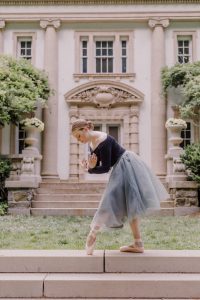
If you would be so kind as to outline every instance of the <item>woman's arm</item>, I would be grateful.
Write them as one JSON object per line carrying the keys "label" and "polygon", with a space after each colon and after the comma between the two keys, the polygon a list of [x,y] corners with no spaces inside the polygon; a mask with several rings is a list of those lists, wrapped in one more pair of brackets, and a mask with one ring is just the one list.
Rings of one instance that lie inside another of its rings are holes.
{"label": "woman's arm", "polygon": [[100,158],[101,164],[100,166],[96,166],[93,168],[89,168],[88,171],[91,175],[92,173],[96,174],[100,174],[109,172],[109,171],[111,167],[111,144],[107,144],[107,142],[105,145],[101,147],[100,152]]}

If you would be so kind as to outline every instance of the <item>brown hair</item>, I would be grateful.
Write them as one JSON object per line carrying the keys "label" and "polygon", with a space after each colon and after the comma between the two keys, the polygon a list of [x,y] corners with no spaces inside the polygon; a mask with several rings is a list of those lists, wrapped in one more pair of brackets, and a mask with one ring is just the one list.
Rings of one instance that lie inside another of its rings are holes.
{"label": "brown hair", "polygon": [[82,119],[79,119],[75,120],[72,124],[71,132],[72,130],[72,132],[76,130],[80,130],[85,128],[86,127],[87,127],[92,130],[94,129],[94,126],[92,122],[90,121],[89,121]]}

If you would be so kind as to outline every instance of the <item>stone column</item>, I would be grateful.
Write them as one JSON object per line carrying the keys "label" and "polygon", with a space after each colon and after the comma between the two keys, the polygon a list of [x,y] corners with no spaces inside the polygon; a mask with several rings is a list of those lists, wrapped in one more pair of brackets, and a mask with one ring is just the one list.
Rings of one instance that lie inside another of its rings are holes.
{"label": "stone column", "polygon": [[55,20],[49,19],[47,20],[40,20],[40,26],[47,31],[45,31],[45,43],[44,62],[44,66],[49,78],[50,86],[54,90],[54,94],[50,96],[47,104],[48,108],[44,108],[44,119],[45,127],[43,139],[43,156],[42,171],[42,175],[48,178],[58,178],[57,167],[57,158],[58,136],[58,74],[58,44],[56,28],[57,30],[60,26],[60,20]]}
{"label": "stone column", "polygon": [[[74,137],[70,133],[70,164],[69,175],[69,179],[73,181],[78,181],[79,177],[79,145]],[[79,117],[78,114],[78,108],[75,104],[75,106],[71,105],[73,106],[70,106],[69,117],[70,115],[70,129],[71,131],[71,126],[73,122],[74,121]]]}
{"label": "stone column", "polygon": [[165,49],[164,28],[168,27],[169,23],[169,19],[149,19],[149,26],[153,30],[152,34],[151,63],[151,145],[152,167],[156,174],[162,176],[166,174],[166,166],[165,155],[167,151],[166,130],[165,126],[166,118],[166,105],[165,101],[162,97],[161,92],[162,92],[161,85],[161,70],[165,63]]}
{"label": "stone column", "polygon": [[139,112],[139,108],[136,106],[131,106],[130,111],[130,129],[129,133],[130,137],[130,150],[138,154],[139,154],[139,137],[138,124]]}
{"label": "stone column", "polygon": [[[3,31],[5,27],[5,22],[4,20],[0,20],[0,53],[1,55],[4,51],[4,44],[3,35]],[[0,153],[2,153],[2,127],[0,123]]]}

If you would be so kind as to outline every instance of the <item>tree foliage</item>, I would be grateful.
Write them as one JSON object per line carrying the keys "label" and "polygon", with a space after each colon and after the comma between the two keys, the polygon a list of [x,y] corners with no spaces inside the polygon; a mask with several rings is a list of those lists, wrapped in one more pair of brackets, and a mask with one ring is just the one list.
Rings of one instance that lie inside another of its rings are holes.
{"label": "tree foliage", "polygon": [[177,64],[170,68],[167,67],[163,68],[161,75],[163,91],[164,95],[166,96],[170,87],[176,87],[174,88],[180,87],[182,88],[183,96],[183,101],[180,106],[180,111],[183,118],[198,116],[200,112],[200,60],[199,62],[184,64]]}
{"label": "tree foliage", "polygon": [[12,57],[4,55],[0,55],[0,121],[1,125],[12,123],[17,124],[23,118],[25,114],[28,114],[34,111],[39,103],[44,104],[47,100],[51,92],[48,82],[47,75],[42,71],[36,68],[28,61],[24,59],[20,59],[18,60]]}

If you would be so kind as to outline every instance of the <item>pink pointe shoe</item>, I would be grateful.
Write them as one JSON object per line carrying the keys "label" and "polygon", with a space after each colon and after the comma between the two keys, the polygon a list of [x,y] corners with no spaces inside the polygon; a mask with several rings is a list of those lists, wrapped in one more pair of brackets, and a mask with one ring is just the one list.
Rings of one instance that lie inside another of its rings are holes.
{"label": "pink pointe shoe", "polygon": [[93,255],[94,248],[96,243],[96,231],[92,230],[91,230],[87,237],[86,241],[86,245],[85,247],[87,255]]}
{"label": "pink pointe shoe", "polygon": [[124,252],[139,253],[143,253],[144,251],[144,246],[142,241],[135,241],[134,244],[132,244],[128,246],[124,246],[120,247],[120,252]]}

